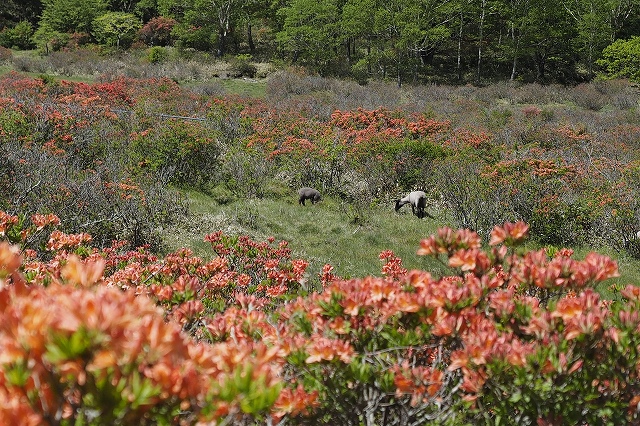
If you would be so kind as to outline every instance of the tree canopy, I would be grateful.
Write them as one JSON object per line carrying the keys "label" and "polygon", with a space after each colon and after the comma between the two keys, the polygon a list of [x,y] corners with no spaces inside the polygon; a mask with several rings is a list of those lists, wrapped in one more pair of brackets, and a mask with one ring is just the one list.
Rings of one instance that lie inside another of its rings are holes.
{"label": "tree canopy", "polygon": [[[227,55],[250,54],[263,60],[278,60],[303,66],[322,75],[352,77],[364,82],[370,79],[395,79],[399,83],[431,83],[441,81],[464,83],[509,79],[525,81],[575,83],[592,79],[600,72],[610,68],[603,51],[617,41],[640,35],[640,0],[576,0],[561,2],[546,0],[252,0],[31,0],[24,2],[8,0],[0,15],[0,46],[30,48],[33,41],[41,47],[59,48],[79,34],[86,35],[86,42],[125,48],[137,40],[148,45],[160,44],[206,51],[220,57]],[[35,38],[25,43],[25,30],[32,31]],[[172,24],[157,26],[158,21]]]}

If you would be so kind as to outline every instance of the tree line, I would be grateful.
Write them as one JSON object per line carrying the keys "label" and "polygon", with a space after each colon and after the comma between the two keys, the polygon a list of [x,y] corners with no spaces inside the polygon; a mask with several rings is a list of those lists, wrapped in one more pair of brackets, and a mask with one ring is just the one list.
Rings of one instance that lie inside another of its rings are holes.
{"label": "tree line", "polygon": [[247,55],[251,58],[301,66],[325,76],[349,77],[364,82],[372,78],[397,80],[398,85],[406,83],[479,83],[497,80],[573,83],[591,80],[603,71],[629,78],[640,61],[640,43],[635,38],[640,32],[640,0],[411,0],[6,0],[0,15],[0,46],[27,49],[39,48],[45,52],[86,44],[122,49],[138,46],[169,46],[207,52],[216,56]]}

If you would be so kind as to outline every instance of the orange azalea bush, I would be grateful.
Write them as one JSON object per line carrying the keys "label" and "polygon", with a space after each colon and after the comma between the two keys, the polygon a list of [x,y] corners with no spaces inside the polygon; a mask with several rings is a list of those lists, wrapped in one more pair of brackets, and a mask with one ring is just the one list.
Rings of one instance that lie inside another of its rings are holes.
{"label": "orange azalea bush", "polygon": [[[4,424],[158,424],[291,424],[396,425],[505,423],[510,424],[621,424],[637,422],[639,401],[640,290],[632,285],[622,291],[618,301],[602,300],[593,286],[619,274],[615,261],[592,252],[579,261],[570,250],[560,250],[553,256],[521,248],[530,228],[521,221],[493,228],[487,248],[476,232],[444,228],[419,243],[418,254],[435,257],[452,269],[450,274],[437,277],[425,271],[407,271],[391,250],[381,253],[383,276],[344,280],[333,275],[330,264],[322,268],[320,292],[291,299],[283,296],[300,289],[307,262],[290,259],[286,244],[260,243],[216,233],[207,236],[215,254],[209,262],[183,250],[158,259],[145,250],[123,251],[124,242],[100,251],[90,247],[87,236],[68,236],[56,230],[56,217],[33,216],[26,232],[17,232],[20,221],[4,213],[0,218],[3,240],[0,246],[0,420]],[[42,259],[24,244],[32,232],[52,226],[50,254]],[[23,242],[22,247],[8,242],[8,234]],[[224,300],[217,310],[213,300]]]}
{"label": "orange azalea bush", "polygon": [[183,333],[177,323],[165,321],[161,310],[148,298],[101,284],[104,261],[84,261],[72,255],[61,269],[61,279],[55,279],[47,286],[25,282],[13,267],[19,264],[18,254],[5,244],[0,248],[3,260],[2,268],[11,279],[2,281],[0,343],[2,348],[0,386],[1,398],[0,415],[3,424],[75,424],[79,423],[156,424],[160,421],[190,423],[259,413],[275,403],[282,385],[275,350],[259,343],[243,346],[224,344],[211,345],[197,342]]}
{"label": "orange azalea bush", "polygon": [[[188,255],[170,255],[161,262],[143,249],[132,252],[122,252],[123,243],[98,252],[82,245],[90,240],[53,230],[49,249],[55,252],[51,261],[37,260],[35,251],[4,242],[0,246],[0,302],[2,306],[0,333],[0,424],[129,424],[246,422],[267,414],[278,420],[286,415],[303,412],[314,397],[300,388],[285,389],[280,373],[284,364],[279,347],[256,341],[210,343],[185,333],[185,323],[202,310],[202,303],[194,296],[207,297],[211,294],[197,292],[199,275],[215,275],[207,265]],[[170,293],[184,292],[173,304],[167,303],[164,310],[158,306],[164,299],[155,297],[159,287],[169,289]],[[18,224],[12,215],[3,214],[3,227],[10,230]],[[31,219],[35,223],[45,223],[39,215]],[[25,240],[31,233],[21,232]]]}
{"label": "orange azalea bush", "polygon": [[638,381],[636,348],[638,340],[636,316],[639,291],[625,290],[625,302],[602,301],[592,288],[598,283],[618,275],[616,262],[592,252],[582,260],[573,260],[571,250],[561,250],[551,259],[542,251],[523,251],[517,247],[528,237],[528,227],[523,222],[496,227],[491,234],[491,250],[484,249],[478,234],[465,230],[441,229],[437,234],[421,242],[419,254],[437,257],[453,269],[450,276],[435,277],[425,271],[406,271],[391,251],[382,253],[384,277],[347,280],[335,278],[326,281],[324,291],[292,301],[278,310],[276,324],[247,300],[242,309],[232,309],[217,315],[206,325],[214,341],[260,340],[275,345],[280,342],[282,354],[287,360],[284,376],[318,392],[317,407],[307,414],[307,421],[341,424],[397,424],[402,418],[407,424],[485,422],[556,424],[596,424],[603,419],[618,425],[636,419]]}

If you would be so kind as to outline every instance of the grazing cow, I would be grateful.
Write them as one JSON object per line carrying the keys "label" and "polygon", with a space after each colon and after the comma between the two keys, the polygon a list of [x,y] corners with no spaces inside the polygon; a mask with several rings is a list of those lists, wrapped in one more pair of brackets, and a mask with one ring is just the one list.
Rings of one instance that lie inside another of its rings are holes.
{"label": "grazing cow", "polygon": [[299,204],[305,206],[305,200],[311,200],[312,204],[314,204],[322,200],[321,194],[315,189],[308,187],[304,187],[298,190],[299,200]]}

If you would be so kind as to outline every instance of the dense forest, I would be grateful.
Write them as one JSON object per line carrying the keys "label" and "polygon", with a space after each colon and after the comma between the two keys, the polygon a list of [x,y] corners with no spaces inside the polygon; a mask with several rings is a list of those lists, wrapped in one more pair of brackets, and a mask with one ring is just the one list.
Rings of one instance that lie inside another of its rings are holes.
{"label": "dense forest", "polygon": [[560,2],[549,0],[158,0],[6,0],[0,11],[0,47],[19,49],[40,49],[43,53],[89,45],[107,54],[116,49],[176,47],[181,50],[206,52],[213,57],[241,57],[246,60],[298,65],[324,76],[351,78],[363,83],[375,79],[395,80],[399,86],[405,83],[428,84],[434,83],[481,84],[499,80],[515,80],[526,82],[573,84],[592,80],[600,75],[637,79],[640,59],[640,0],[574,0]]}

